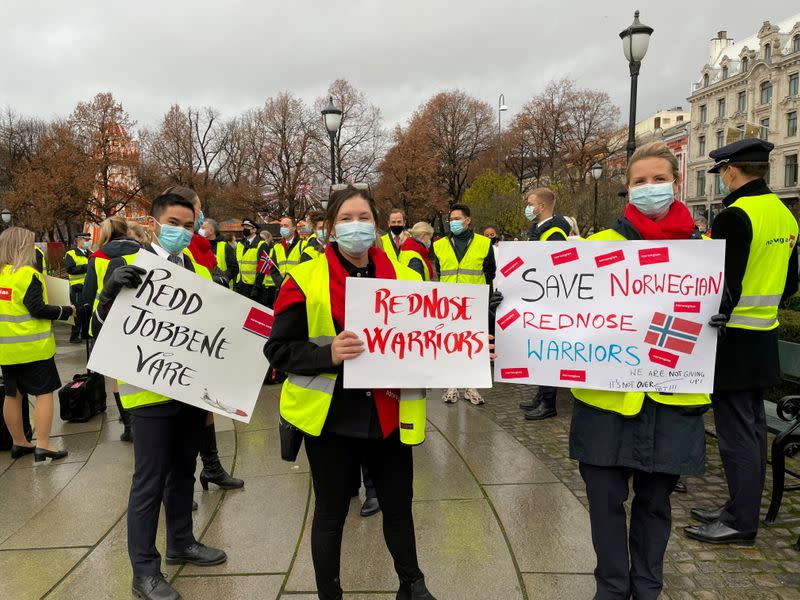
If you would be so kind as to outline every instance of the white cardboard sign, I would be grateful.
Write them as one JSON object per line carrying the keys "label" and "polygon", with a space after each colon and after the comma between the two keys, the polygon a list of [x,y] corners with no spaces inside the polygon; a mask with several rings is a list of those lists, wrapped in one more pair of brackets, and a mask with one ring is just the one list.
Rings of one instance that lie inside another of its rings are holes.
{"label": "white cardboard sign", "polygon": [[706,323],[718,310],[723,289],[724,241],[691,240],[607,242],[591,241],[549,243],[507,242],[499,246],[497,286],[505,296],[496,314],[496,344],[495,379],[505,382],[619,391],[659,391],[673,393],[709,393],[713,386],[717,331]]}
{"label": "white cardboard sign", "polygon": [[437,387],[484,388],[492,387],[488,343],[488,286],[463,284],[349,277],[346,281],[346,329],[357,334],[365,344],[365,352],[356,359],[344,361],[344,388],[433,388]]}
{"label": "white cardboard sign", "polygon": [[[72,305],[70,294],[70,285],[67,280],[46,275],[44,276],[48,299],[47,304],[61,306],[68,306]],[[63,322],[69,324],[74,324],[74,314],[69,319]]]}
{"label": "white cardboard sign", "polygon": [[116,299],[93,348],[88,368],[140,388],[244,422],[249,422],[269,365],[262,350],[271,330],[273,315],[269,309],[149,252],[140,251],[134,264],[149,271],[138,289],[124,289]]}

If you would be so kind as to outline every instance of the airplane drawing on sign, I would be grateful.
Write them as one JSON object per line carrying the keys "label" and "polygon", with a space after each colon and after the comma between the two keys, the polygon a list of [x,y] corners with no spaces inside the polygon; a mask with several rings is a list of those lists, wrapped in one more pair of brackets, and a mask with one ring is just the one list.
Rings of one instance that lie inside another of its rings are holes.
{"label": "airplane drawing on sign", "polygon": [[247,413],[240,409],[236,408],[232,408],[225,405],[215,398],[212,399],[209,394],[207,388],[204,388],[204,392],[202,399],[205,403],[217,409],[229,414],[233,414],[244,417],[248,417]]}

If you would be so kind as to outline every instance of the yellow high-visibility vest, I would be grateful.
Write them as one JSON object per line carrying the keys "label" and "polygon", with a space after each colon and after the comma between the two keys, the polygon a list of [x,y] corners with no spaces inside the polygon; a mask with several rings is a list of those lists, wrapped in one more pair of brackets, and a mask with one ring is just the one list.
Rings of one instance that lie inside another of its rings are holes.
{"label": "yellow high-visibility vest", "polygon": [[226,250],[227,242],[223,241],[215,242],[215,255],[218,267],[223,273],[227,273],[228,267],[226,257]]}
{"label": "yellow high-visibility vest", "polygon": [[460,263],[457,258],[451,240],[447,237],[434,241],[434,251],[439,263],[440,275],[440,281],[445,282],[477,284],[487,284],[483,269],[483,263],[491,249],[491,241],[488,237],[475,233]]}
{"label": "yellow high-visibility vest", "polygon": [[744,211],[751,223],[753,235],[747,265],[743,279],[741,296],[728,322],[727,327],[764,331],[778,328],[778,309],[786,283],[788,262],[798,236],[798,223],[790,211],[774,193],[756,196],[742,197],[731,204],[730,208],[736,207]]}
{"label": "yellow high-visibility vest", "polygon": [[303,252],[302,256],[312,259],[318,258],[320,256],[324,255],[325,251],[323,246],[321,242],[317,239],[316,241],[309,241],[306,246]]}
{"label": "yellow high-visibility vest", "polygon": [[238,242],[236,249],[236,255],[240,270],[237,277],[237,282],[249,285],[255,284],[258,260],[261,252],[264,248],[265,244],[264,240],[259,240],[256,246],[245,250],[243,242]]}
{"label": "yellow high-visibility vest", "polygon": [[52,330],[52,322],[47,319],[38,319],[33,317],[25,306],[23,301],[26,293],[33,279],[38,279],[42,287],[44,303],[49,303],[43,275],[32,267],[26,265],[12,272],[12,265],[5,265],[0,272],[0,364],[5,365],[23,364],[52,358],[56,352],[56,346]]}
{"label": "yellow high-visibility vest", "polygon": [[389,232],[386,234],[382,235],[380,239],[382,248],[387,255],[393,262],[397,262],[399,258],[400,249],[395,247],[393,243],[392,236]]}
{"label": "yellow high-visibility vest", "polygon": [[[300,262],[300,258],[307,246],[307,242],[300,238],[288,254],[280,240],[272,247],[271,256],[282,276],[284,277],[294,269]],[[265,277],[265,286],[274,285],[272,281],[268,283]]]}
{"label": "yellow high-visibility vest", "polygon": [[47,265],[46,252],[39,246],[35,244],[35,252],[41,255],[42,269],[42,274],[47,274]]}
{"label": "yellow high-visibility vest", "polygon": [[[88,257],[78,252],[73,248],[65,253],[71,257],[75,265],[79,266],[88,264]],[[86,272],[81,274],[68,274],[70,286],[83,285],[86,277]]]}
{"label": "yellow high-visibility vest", "polygon": [[[337,377],[336,373],[323,373],[313,376],[289,373],[282,387],[280,401],[280,413],[283,419],[309,435],[320,436],[329,412]],[[328,259],[320,259],[302,263],[291,272],[291,277],[305,295],[309,341],[319,346],[330,344],[336,336],[331,307]],[[399,405],[400,437],[401,442],[408,445],[420,444],[425,440],[426,408],[425,389],[403,389],[400,393]],[[419,275],[414,271],[396,263],[392,263],[398,280],[420,280]]]}
{"label": "yellow high-visibility vest", "polygon": [[424,272],[423,281],[432,281],[432,275],[426,261],[418,251],[414,250],[401,250],[398,260],[401,264],[408,267],[412,259],[418,259],[422,263]]}
{"label": "yellow high-visibility vest", "polygon": [[[118,379],[121,403],[124,409],[129,409],[158,404],[162,404],[173,400],[169,397],[128,384]],[[190,259],[196,274],[208,280],[212,280],[212,276],[209,270],[204,266],[197,263],[189,250],[185,249],[182,253]],[[135,261],[136,254],[132,254],[124,256],[126,263],[131,264]]]}

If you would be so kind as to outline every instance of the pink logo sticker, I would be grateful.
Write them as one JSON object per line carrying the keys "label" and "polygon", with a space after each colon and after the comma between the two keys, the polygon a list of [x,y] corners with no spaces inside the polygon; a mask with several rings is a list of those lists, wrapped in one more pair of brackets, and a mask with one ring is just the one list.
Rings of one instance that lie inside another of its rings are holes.
{"label": "pink logo sticker", "polygon": [[497,320],[497,324],[500,328],[504,330],[514,322],[519,319],[521,315],[517,309],[514,309],[508,313],[501,318]]}
{"label": "pink logo sticker", "polygon": [[665,246],[660,248],[651,248],[639,250],[639,261],[640,265],[645,265],[662,263],[666,263],[670,261],[669,254],[669,249]]}
{"label": "pink logo sticker", "polygon": [[271,314],[254,307],[252,307],[243,325],[243,329],[244,329],[265,338],[269,337],[274,318]]}
{"label": "pink logo sticker", "polygon": [[560,380],[565,381],[586,382],[586,370],[572,370],[562,369],[560,372]]}
{"label": "pink logo sticker", "polygon": [[576,261],[580,259],[577,250],[577,248],[573,247],[573,248],[552,254],[551,259],[554,266]]}
{"label": "pink logo sticker", "polygon": [[500,370],[501,378],[506,379],[518,379],[525,378],[529,377],[529,372],[527,368],[506,368]]}
{"label": "pink logo sticker", "polygon": [[624,261],[625,257],[622,249],[605,254],[596,256],[595,258],[596,266],[598,267],[602,267]]}
{"label": "pink logo sticker", "polygon": [[700,313],[701,307],[701,303],[698,301],[676,301],[674,304],[674,312],[691,313]]}
{"label": "pink logo sticker", "polygon": [[501,272],[504,277],[509,277],[511,273],[512,273],[524,264],[522,257],[517,257],[511,261],[501,268]]}

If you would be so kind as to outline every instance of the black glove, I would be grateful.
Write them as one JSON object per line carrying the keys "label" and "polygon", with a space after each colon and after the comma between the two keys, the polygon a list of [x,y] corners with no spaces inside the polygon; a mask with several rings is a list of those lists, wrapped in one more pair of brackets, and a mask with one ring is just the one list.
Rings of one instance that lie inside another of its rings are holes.
{"label": "black glove", "polygon": [[224,287],[228,288],[229,286],[229,282],[228,278],[224,275],[216,275],[213,277],[213,281],[218,284]]}
{"label": "black glove", "polygon": [[259,300],[261,296],[261,292],[258,286],[254,285],[252,289],[250,294],[250,298],[254,300]]}
{"label": "black glove", "polygon": [[113,300],[119,293],[123,287],[132,288],[137,288],[142,282],[142,277],[148,272],[139,266],[131,265],[125,265],[114,270],[109,280],[105,282],[101,296],[107,301]]}
{"label": "black glove", "polygon": [[727,315],[719,313],[721,314],[716,314],[710,317],[708,324],[710,326],[719,329],[724,329],[729,319]]}
{"label": "black glove", "polygon": [[489,308],[490,312],[495,313],[497,309],[502,302],[503,301],[503,297],[502,293],[498,290],[494,290],[489,300]]}

